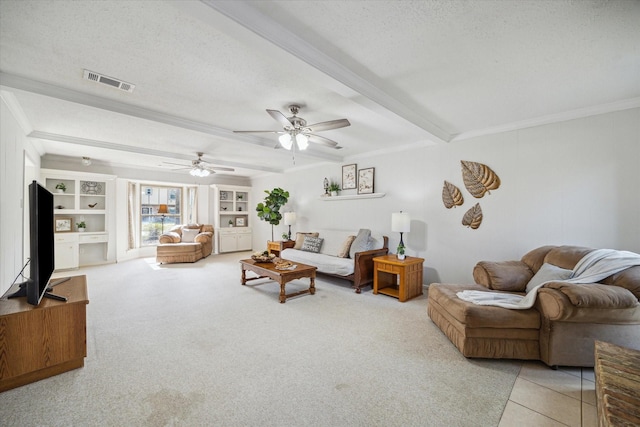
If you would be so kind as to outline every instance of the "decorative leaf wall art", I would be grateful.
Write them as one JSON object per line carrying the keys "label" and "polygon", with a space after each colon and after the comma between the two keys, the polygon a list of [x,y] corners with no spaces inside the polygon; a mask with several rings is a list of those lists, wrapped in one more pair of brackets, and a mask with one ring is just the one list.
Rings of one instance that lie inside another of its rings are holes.
{"label": "decorative leaf wall art", "polygon": [[465,213],[462,220],[462,224],[473,229],[477,229],[481,224],[483,217],[482,210],[479,203],[477,203]]}
{"label": "decorative leaf wall art", "polygon": [[462,173],[465,186],[470,193],[476,198],[482,198],[486,192],[490,194],[490,190],[498,189],[501,183],[499,177],[492,169],[485,165],[480,163],[467,161],[461,161],[462,167]]}
{"label": "decorative leaf wall art", "polygon": [[445,180],[442,192],[442,199],[444,204],[447,209],[458,206],[462,205],[464,201],[462,194],[458,187]]}

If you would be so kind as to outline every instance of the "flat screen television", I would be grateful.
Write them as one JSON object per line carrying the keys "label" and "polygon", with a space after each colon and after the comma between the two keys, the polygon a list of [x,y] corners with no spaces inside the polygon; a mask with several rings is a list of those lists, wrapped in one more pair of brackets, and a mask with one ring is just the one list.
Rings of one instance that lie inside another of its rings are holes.
{"label": "flat screen television", "polygon": [[26,281],[20,283],[18,291],[8,297],[11,298],[26,297],[28,303],[37,306],[44,296],[59,300],[66,301],[66,298],[48,293],[55,284],[48,283],[55,268],[54,235],[54,199],[53,194],[34,180],[29,186],[28,192],[29,204],[29,227],[30,257],[22,271],[29,265],[29,276]]}

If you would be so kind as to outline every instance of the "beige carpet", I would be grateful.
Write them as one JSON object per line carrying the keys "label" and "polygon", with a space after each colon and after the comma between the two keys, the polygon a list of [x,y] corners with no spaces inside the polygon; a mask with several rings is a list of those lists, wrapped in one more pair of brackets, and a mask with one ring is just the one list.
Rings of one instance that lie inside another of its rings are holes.
{"label": "beige carpet", "polygon": [[[519,361],[466,360],[431,322],[426,313],[427,295],[403,303],[383,295],[373,295],[369,288],[358,296],[345,281],[320,277],[316,282],[317,294],[297,296],[280,305],[277,283],[259,280],[241,287],[239,260],[249,253],[214,255],[193,264],[156,265],[153,259],[140,259],[117,264],[82,269],[68,274],[86,274],[89,288],[87,358],[83,368],[0,394],[0,424],[4,426],[135,426],[497,426],[520,367]],[[287,284],[288,292],[308,287],[308,278]]]}

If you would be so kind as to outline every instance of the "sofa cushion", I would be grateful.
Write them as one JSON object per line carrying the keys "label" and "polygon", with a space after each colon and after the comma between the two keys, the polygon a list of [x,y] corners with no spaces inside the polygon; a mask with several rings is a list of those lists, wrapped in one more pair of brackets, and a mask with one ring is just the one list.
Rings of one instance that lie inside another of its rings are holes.
{"label": "sofa cushion", "polygon": [[609,285],[613,285],[622,287],[629,290],[640,301],[640,266],[634,266],[613,275],[603,280],[602,282]]}
{"label": "sofa cushion", "polygon": [[544,262],[544,259],[549,252],[553,249],[557,248],[557,246],[550,246],[543,246],[532,250],[524,255],[521,259],[532,271],[533,273],[537,272]]}
{"label": "sofa cushion", "polygon": [[593,249],[584,247],[574,246],[560,246],[549,251],[545,257],[544,262],[552,264],[565,269],[573,269],[575,266],[584,256],[593,251]]}
{"label": "sofa cushion", "polygon": [[304,241],[304,237],[306,236],[317,237],[319,236],[319,233],[315,232],[297,232],[296,234],[296,238],[294,248],[300,250],[302,247]]}
{"label": "sofa cushion", "polygon": [[335,256],[327,255],[320,253],[319,254],[293,249],[286,249],[281,252],[281,258],[294,262],[297,262],[317,267],[318,272],[343,276],[348,276],[354,273],[354,260],[347,258],[342,258]]}
{"label": "sofa cushion", "polygon": [[341,249],[344,241],[349,235],[354,235],[357,233],[351,230],[319,229],[319,237],[323,238],[324,240],[321,248],[320,253],[328,255],[337,256]]}
{"label": "sofa cushion", "polygon": [[590,308],[612,309],[629,308],[639,305],[637,298],[628,290],[622,287],[599,284],[573,284],[557,282],[550,282],[545,287],[558,290],[568,297],[572,305],[577,307]]}
{"label": "sofa cushion", "polygon": [[370,242],[371,232],[369,229],[360,229],[356,237],[352,243],[351,247],[349,252],[350,258],[355,259],[355,253],[364,251],[368,250],[370,246]]}
{"label": "sofa cushion", "polygon": [[315,253],[319,253],[324,239],[319,237],[305,236],[303,242],[301,249],[303,251]]}
{"label": "sofa cushion", "polygon": [[556,281],[565,280],[570,278],[573,272],[570,270],[564,269],[548,263],[544,263],[534,276],[531,279],[526,286],[525,290],[527,293],[535,287],[549,281]]}
{"label": "sofa cushion", "polygon": [[351,246],[356,237],[355,235],[350,235],[344,240],[340,249],[338,252],[337,256],[341,258],[348,258],[349,256]]}
{"label": "sofa cushion", "polygon": [[195,238],[199,233],[199,229],[183,228],[182,233],[182,237],[181,241],[185,243],[190,243],[194,242]]}
{"label": "sofa cushion", "polygon": [[161,244],[176,243],[180,243],[181,241],[181,235],[174,231],[170,231],[161,235],[159,239],[159,243]]}
{"label": "sofa cushion", "polygon": [[474,280],[479,284],[493,290],[512,291],[520,292],[524,291],[527,283],[534,274],[525,263],[518,261],[505,261],[499,262],[481,261],[474,267],[473,274]]}
{"label": "sofa cushion", "polygon": [[446,284],[432,283],[428,290],[428,298],[429,304],[433,301],[443,307],[449,315],[456,319],[467,328],[521,329],[539,329],[541,324],[539,312],[534,308],[523,310],[512,310],[500,307],[478,305],[459,299],[456,294],[461,291],[468,290],[487,290],[479,285]]}

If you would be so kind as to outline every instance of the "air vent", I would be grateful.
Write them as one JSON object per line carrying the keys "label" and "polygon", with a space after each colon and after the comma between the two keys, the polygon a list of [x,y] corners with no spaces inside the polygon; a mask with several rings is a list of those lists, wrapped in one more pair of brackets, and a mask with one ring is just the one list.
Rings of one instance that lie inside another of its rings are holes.
{"label": "air vent", "polygon": [[132,93],[135,88],[135,85],[110,77],[91,71],[84,69],[84,79],[107,85],[127,92]]}

